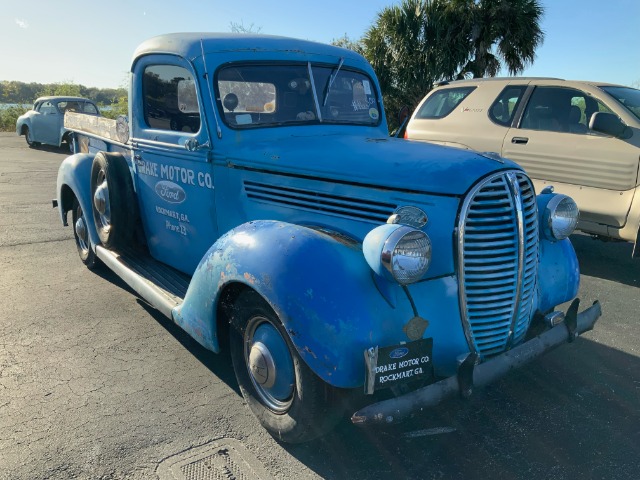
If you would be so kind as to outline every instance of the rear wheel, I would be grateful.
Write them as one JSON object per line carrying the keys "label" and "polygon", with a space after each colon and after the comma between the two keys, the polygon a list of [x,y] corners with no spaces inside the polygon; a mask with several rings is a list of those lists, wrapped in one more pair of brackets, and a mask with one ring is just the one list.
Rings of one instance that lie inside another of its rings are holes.
{"label": "rear wheel", "polygon": [[328,432],[340,420],[342,412],[337,389],[327,384],[314,374],[297,353],[276,314],[260,295],[253,291],[246,291],[240,294],[233,307],[230,332],[230,351],[239,386],[249,407],[260,422],[276,439],[289,443],[299,443],[311,440]]}
{"label": "rear wheel", "polygon": [[29,128],[30,127],[25,127],[25,139],[28,146],[32,148],[40,146],[40,142],[37,142],[32,139],[32,134]]}
{"label": "rear wheel", "polygon": [[90,269],[96,268],[99,264],[99,260],[92,249],[87,226],[87,220],[81,207],[77,199],[74,197],[72,208],[72,213],[73,231],[77,248],[81,261]]}
{"label": "rear wheel", "polygon": [[73,136],[72,134],[68,134],[65,138],[63,148],[67,150],[72,154],[74,153],[73,140]]}
{"label": "rear wheel", "polygon": [[101,242],[106,248],[115,248],[125,246],[131,242],[135,228],[137,205],[135,199],[130,172],[126,161],[123,156],[104,152],[99,152],[93,160],[91,176],[92,212],[97,232]]}

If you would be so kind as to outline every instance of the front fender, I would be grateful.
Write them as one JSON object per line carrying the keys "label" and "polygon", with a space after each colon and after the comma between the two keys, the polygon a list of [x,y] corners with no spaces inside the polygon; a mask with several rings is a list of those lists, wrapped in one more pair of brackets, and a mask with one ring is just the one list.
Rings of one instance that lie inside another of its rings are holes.
{"label": "front fender", "polygon": [[30,128],[30,122],[25,118],[21,118],[19,117],[16,123],[16,134],[19,136],[23,135],[22,129],[26,126]]}
{"label": "front fender", "polygon": [[540,256],[538,290],[538,310],[542,312],[548,311],[563,303],[575,298],[578,292],[580,280],[580,274],[578,260],[574,248],[568,238],[560,241],[550,241],[543,238],[540,243]]}
{"label": "front fender", "polygon": [[92,211],[92,203],[90,187],[90,179],[91,171],[94,155],[82,153],[69,156],[62,162],[58,170],[57,185],[58,206],[61,219],[63,225],[67,226],[67,212],[72,209],[74,195],[77,199],[85,213],[85,218],[93,250],[100,242],[93,220]]}
{"label": "front fender", "polygon": [[256,290],[272,307],[282,322],[294,346],[310,368],[326,382],[338,387],[351,388],[362,385],[364,380],[364,350],[375,345],[385,346],[409,340],[401,329],[414,315],[407,297],[398,285],[392,286],[395,307],[385,300],[375,285],[372,272],[364,259],[360,246],[339,241],[324,233],[304,227],[275,221],[256,221],[239,226],[221,237],[205,255],[196,270],[183,303],[174,310],[174,320],[204,346],[219,351],[216,324],[217,305],[226,286],[239,283]]}

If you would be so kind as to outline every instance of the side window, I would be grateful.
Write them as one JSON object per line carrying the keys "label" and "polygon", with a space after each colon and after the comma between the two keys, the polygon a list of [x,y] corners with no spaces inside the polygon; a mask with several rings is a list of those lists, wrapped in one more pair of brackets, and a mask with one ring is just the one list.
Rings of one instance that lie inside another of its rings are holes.
{"label": "side window", "polygon": [[458,87],[439,90],[428,97],[417,113],[415,118],[420,119],[437,119],[445,117],[453,111],[476,87]]}
{"label": "side window", "polygon": [[85,101],[84,106],[84,113],[87,114],[98,115],[99,111],[98,113],[97,107],[93,104]]}
{"label": "side window", "polygon": [[525,110],[520,128],[579,134],[587,133],[588,119],[594,111],[600,108],[599,103],[583,92],[572,88],[550,87],[536,87]]}
{"label": "side window", "polygon": [[496,99],[489,109],[489,117],[496,123],[503,126],[510,126],[518,106],[526,89],[526,85],[519,85],[517,86],[507,86]]}
{"label": "side window", "polygon": [[81,103],[72,101],[66,102],[68,101],[62,101],[57,104],[57,106],[60,112],[64,114],[64,113],[68,111],[71,112],[82,112],[82,108],[80,107]]}
{"label": "side window", "polygon": [[38,111],[42,114],[56,114],[58,113],[56,108],[54,104],[49,101],[47,101],[42,103],[39,107]]}
{"label": "side window", "polygon": [[200,128],[200,116],[197,101],[197,94],[194,79],[190,72],[186,69],[178,66],[168,65],[153,65],[145,68],[142,85],[144,102],[143,108],[145,121],[149,127],[157,129],[192,132],[197,132]]}

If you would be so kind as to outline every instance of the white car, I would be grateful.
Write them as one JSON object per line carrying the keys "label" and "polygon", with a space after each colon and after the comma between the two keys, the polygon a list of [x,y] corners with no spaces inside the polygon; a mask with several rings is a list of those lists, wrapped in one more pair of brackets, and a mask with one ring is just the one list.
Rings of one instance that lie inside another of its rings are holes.
{"label": "white car", "polygon": [[33,108],[18,118],[16,124],[16,132],[19,136],[24,135],[27,143],[31,148],[44,144],[60,147],[65,144],[72,148],[72,141],[71,132],[64,127],[64,113],[70,111],[94,115],[100,115],[98,108],[94,102],[88,99],[80,97],[57,96],[39,97],[34,103]]}
{"label": "white car", "polygon": [[405,138],[426,141],[484,152],[495,152],[520,164],[531,177],[538,192],[552,185],[556,192],[573,197],[580,210],[579,229],[599,237],[635,242],[634,256],[640,256],[640,90],[628,87],[603,83],[544,78],[496,78],[457,81],[439,85],[426,96],[413,114],[406,128]]}

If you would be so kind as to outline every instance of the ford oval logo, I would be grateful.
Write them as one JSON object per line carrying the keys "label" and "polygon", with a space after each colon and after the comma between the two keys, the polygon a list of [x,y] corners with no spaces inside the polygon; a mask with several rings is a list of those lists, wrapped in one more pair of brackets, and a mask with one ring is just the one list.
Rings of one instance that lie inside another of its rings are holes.
{"label": "ford oval logo", "polygon": [[177,204],[184,202],[186,198],[186,194],[182,187],[172,182],[168,181],[159,181],[155,187],[156,194],[161,198],[166,201],[170,203]]}
{"label": "ford oval logo", "polygon": [[393,359],[398,359],[402,358],[408,354],[409,350],[408,348],[404,347],[399,347],[401,348],[397,348],[390,352],[389,357]]}

